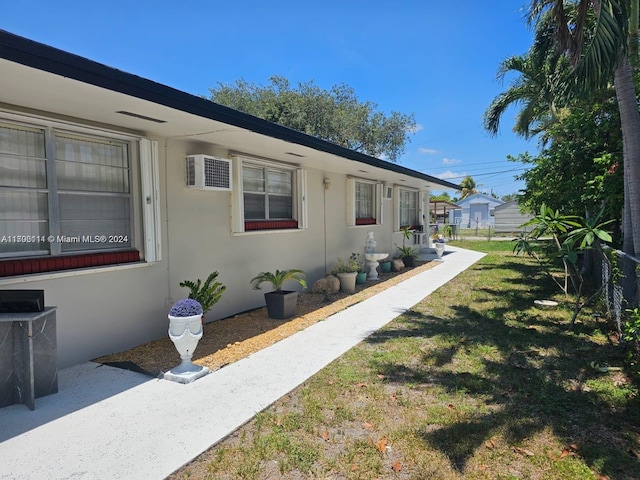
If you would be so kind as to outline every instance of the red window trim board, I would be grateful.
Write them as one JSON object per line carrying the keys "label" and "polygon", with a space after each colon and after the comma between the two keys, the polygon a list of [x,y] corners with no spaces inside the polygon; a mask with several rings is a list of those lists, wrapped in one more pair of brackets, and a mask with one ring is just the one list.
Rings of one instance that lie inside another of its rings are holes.
{"label": "red window trim board", "polygon": [[16,259],[0,260],[0,277],[9,277],[19,275],[44,273],[82,268],[138,262],[140,261],[140,253],[136,250],[126,250],[128,251],[107,252],[50,257],[39,257]]}
{"label": "red window trim board", "polygon": [[291,229],[298,229],[298,222],[295,220],[262,220],[258,221],[245,221],[245,231],[268,230]]}
{"label": "red window trim board", "polygon": [[356,218],[356,225],[375,225],[376,223],[376,219],[374,218]]}

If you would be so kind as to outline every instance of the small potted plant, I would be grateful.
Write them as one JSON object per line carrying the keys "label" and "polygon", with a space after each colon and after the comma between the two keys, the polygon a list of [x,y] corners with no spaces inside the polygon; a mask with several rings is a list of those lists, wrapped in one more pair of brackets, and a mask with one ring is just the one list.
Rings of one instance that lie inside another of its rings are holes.
{"label": "small potted plant", "polygon": [[202,321],[204,324],[204,316],[220,299],[226,288],[226,286],[216,280],[219,273],[214,270],[207,278],[204,283],[199,279],[194,282],[187,279],[179,284],[182,287],[188,288],[190,292],[188,298],[198,301],[202,307]]}
{"label": "small potted plant", "polygon": [[357,260],[354,253],[347,259],[337,258],[331,273],[336,276],[337,276],[340,281],[340,289],[345,292],[352,293],[355,291],[356,278],[361,266]]}
{"label": "small potted plant", "polygon": [[181,364],[164,374],[165,378],[183,383],[188,383],[208,373],[209,369],[192,363],[191,359],[199,341],[203,336],[202,321],[203,310],[201,304],[196,300],[190,298],[186,298],[178,301],[172,306],[168,314],[169,324],[169,329],[168,333],[171,340],[177,349],[181,359]]}
{"label": "small potted plant", "polygon": [[261,284],[266,282],[271,284],[274,290],[264,294],[268,314],[269,318],[276,319],[287,319],[293,317],[296,311],[298,291],[282,290],[284,282],[289,280],[294,281],[300,284],[302,288],[306,288],[306,275],[302,270],[294,269],[282,270],[284,271],[277,270],[274,272],[262,272],[250,280],[252,287],[256,290],[261,289]]}
{"label": "small potted plant", "polygon": [[356,277],[356,284],[365,284],[367,277],[367,270],[365,262],[362,255],[358,253],[352,253],[351,256],[357,262],[359,267]]}
{"label": "small potted plant", "polygon": [[410,226],[406,226],[401,228],[401,232],[403,236],[402,246],[401,247],[396,244],[399,255],[402,259],[405,266],[410,267],[415,267],[415,259],[417,258],[417,254],[412,246],[406,246],[406,240],[410,239],[414,235],[414,230]]}
{"label": "small potted plant", "polygon": [[387,259],[384,259],[379,262],[380,267],[380,271],[383,273],[390,273],[391,271],[391,259],[390,261],[388,256]]}

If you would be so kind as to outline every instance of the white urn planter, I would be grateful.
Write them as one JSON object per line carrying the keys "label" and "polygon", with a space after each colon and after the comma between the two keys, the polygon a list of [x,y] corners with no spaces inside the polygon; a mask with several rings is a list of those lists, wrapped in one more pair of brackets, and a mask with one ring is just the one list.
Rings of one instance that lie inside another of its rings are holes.
{"label": "white urn planter", "polygon": [[445,250],[445,243],[440,242],[436,242],[434,245],[435,251],[438,259],[440,259],[442,256]]}
{"label": "white urn planter", "polygon": [[[169,324],[169,328],[168,333],[169,337],[174,344],[180,356],[181,360],[180,364],[164,374],[164,378],[181,383],[190,383],[199,378],[209,373],[209,369],[192,363],[191,359],[199,341],[203,336],[202,313],[200,306],[200,313],[196,313],[186,316],[168,314]],[[193,306],[193,302],[198,303],[194,301],[188,304]],[[175,311],[175,304],[171,311]]]}

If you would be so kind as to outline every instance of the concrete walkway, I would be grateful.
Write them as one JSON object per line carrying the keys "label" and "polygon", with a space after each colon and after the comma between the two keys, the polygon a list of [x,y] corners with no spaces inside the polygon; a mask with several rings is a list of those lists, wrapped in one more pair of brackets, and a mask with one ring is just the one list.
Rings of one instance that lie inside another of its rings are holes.
{"label": "concrete walkway", "polygon": [[59,393],[37,399],[34,412],[21,404],[0,408],[0,479],[100,479],[163,479],[248,421],[256,414],[296,387],[368,336],[407,310],[480,259],[484,254],[447,246],[448,253],[438,265],[240,361],[229,365],[187,385],[150,378],[141,374],[89,362],[59,371]]}

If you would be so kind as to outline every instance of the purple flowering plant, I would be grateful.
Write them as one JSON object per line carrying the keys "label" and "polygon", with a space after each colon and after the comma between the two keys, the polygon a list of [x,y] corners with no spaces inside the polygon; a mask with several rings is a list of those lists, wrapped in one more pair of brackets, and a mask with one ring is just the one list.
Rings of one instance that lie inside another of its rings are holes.
{"label": "purple flowering plant", "polygon": [[172,317],[186,317],[198,315],[203,315],[203,309],[200,303],[193,299],[189,298],[185,298],[178,301],[173,305],[169,313]]}

